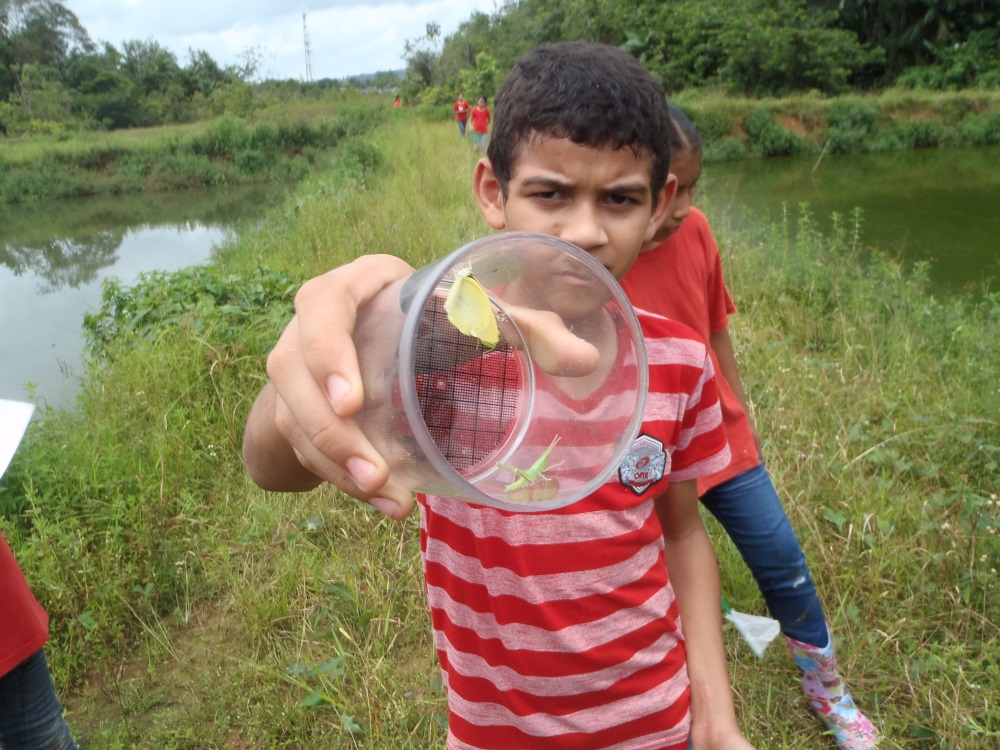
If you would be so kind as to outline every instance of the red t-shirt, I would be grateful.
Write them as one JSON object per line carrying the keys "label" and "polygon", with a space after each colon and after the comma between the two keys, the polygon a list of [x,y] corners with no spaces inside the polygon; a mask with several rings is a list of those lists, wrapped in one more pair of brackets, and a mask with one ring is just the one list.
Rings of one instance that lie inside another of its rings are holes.
{"label": "red t-shirt", "polygon": [[491,115],[489,108],[485,107],[481,109],[477,106],[471,110],[471,114],[473,123],[473,132],[487,134]]}
{"label": "red t-shirt", "polygon": [[471,107],[468,101],[456,101],[453,108],[456,115],[456,119],[462,121],[467,121],[468,113]]}
{"label": "red t-shirt", "polygon": [[48,616],[34,597],[20,568],[4,538],[0,533],[0,627],[0,678],[44,646],[48,638]]}
{"label": "red t-shirt", "polygon": [[[727,329],[729,314],[737,311],[725,285],[719,251],[705,216],[693,208],[677,232],[655,248],[641,253],[621,284],[634,306],[677,320],[692,328],[706,341],[710,341],[710,334]],[[719,375],[717,382],[726,434],[732,454],[732,462],[721,471],[698,480],[699,495],[737,475],[760,464],[748,418],[740,401],[725,378]],[[715,372],[720,372],[714,350],[711,354]]]}
{"label": "red t-shirt", "polygon": [[[679,750],[686,746],[690,728],[690,691],[676,599],[666,573],[663,534],[653,503],[673,478],[681,481],[720,469],[729,460],[707,348],[687,326],[637,310],[647,347],[650,387],[642,426],[618,472],[588,498],[558,510],[512,513],[460,500],[420,495],[421,550],[435,642],[448,695],[449,715],[448,750],[504,750],[628,748],[632,750]],[[560,429],[592,429],[595,420],[602,420],[601,405],[568,401]],[[557,399],[557,394],[543,393],[540,398]],[[623,426],[609,423],[608,430],[621,430]]]}

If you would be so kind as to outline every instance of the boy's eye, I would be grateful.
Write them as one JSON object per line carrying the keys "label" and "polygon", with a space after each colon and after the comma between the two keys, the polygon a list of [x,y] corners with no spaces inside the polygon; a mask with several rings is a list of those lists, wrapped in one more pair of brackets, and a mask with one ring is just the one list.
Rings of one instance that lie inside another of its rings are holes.
{"label": "boy's eye", "polygon": [[559,192],[555,190],[546,190],[544,191],[539,191],[533,194],[536,198],[543,200],[553,200],[559,197]]}
{"label": "boy's eye", "polygon": [[634,202],[634,200],[630,195],[610,194],[607,199],[609,203],[618,206],[628,205]]}

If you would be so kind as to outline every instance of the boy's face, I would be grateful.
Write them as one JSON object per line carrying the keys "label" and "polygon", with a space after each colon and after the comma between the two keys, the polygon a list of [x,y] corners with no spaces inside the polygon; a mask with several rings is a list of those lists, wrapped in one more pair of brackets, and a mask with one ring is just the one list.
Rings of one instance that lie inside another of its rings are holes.
{"label": "boy's face", "polygon": [[701,173],[702,160],[700,152],[689,149],[672,154],[670,173],[676,177],[677,184],[674,196],[669,205],[666,217],[653,239],[654,243],[659,244],[678,231],[685,220],[690,214]]}
{"label": "boy's face", "polygon": [[631,267],[642,245],[651,240],[665,216],[676,182],[672,176],[656,195],[651,186],[651,156],[637,156],[628,149],[595,148],[579,145],[567,138],[537,136],[522,144],[515,162],[505,199],[488,158],[477,163],[474,178],[474,189],[480,209],[490,226],[496,229],[545,233],[573,243],[589,253],[609,270],[616,279],[621,279]]}

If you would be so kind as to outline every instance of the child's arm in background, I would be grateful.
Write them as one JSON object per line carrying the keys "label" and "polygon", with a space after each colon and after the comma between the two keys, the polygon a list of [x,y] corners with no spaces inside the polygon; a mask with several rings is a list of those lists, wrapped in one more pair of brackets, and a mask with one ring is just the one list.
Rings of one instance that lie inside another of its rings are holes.
{"label": "child's arm in background", "polygon": [[696,480],[672,482],[667,490],[656,500],[656,508],[663,530],[668,575],[676,595],[685,641],[688,671],[691,685],[692,742],[694,750],[752,750],[752,745],[742,736],[735,713],[722,635],[722,623],[718,566],[710,539],[699,514]]}
{"label": "child's arm in background", "polygon": [[758,456],[763,460],[761,440],[750,411],[747,398],[740,379],[730,336],[727,327],[719,331],[711,333],[709,344],[716,355],[721,373],[743,406],[753,437]]}

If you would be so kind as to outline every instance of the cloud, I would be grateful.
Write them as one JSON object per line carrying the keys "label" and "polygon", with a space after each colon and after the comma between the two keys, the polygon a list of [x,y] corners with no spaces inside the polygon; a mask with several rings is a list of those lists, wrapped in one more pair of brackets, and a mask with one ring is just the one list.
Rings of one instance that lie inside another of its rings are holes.
{"label": "cloud", "polygon": [[493,12],[496,0],[470,0],[461,4],[442,0],[376,0],[367,2],[306,0],[292,7],[272,0],[178,0],[168,3],[157,0],[65,0],[65,5],[74,12],[95,42],[108,42],[120,48],[123,41],[153,39],[174,53],[182,64],[186,63],[188,49],[204,49],[221,65],[235,64],[248,48],[258,48],[263,56],[262,72],[266,77],[304,79],[306,71],[302,14],[306,14],[314,78],[339,78],[358,74],[402,68],[405,41],[423,36],[427,22],[436,21],[447,36],[476,11]]}

